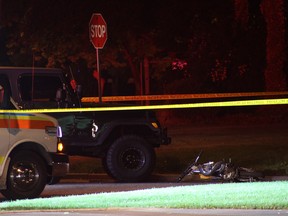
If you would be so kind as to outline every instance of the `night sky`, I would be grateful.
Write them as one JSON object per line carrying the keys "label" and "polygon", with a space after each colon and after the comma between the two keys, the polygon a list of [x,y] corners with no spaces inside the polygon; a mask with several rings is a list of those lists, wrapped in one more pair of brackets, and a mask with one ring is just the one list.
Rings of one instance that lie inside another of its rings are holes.
{"label": "night sky", "polygon": [[[83,1],[69,0],[17,0],[7,1],[1,0],[0,64],[15,66],[29,66],[60,67],[64,69],[70,66],[76,72],[80,72],[81,81],[85,83],[89,76],[84,75],[95,68],[95,50],[89,40],[88,23],[93,13],[101,13],[108,24],[108,39],[104,49],[100,50],[101,60],[101,66],[104,78],[109,78],[118,83],[118,89],[132,77],[138,87],[139,77],[144,60],[148,60],[151,83],[151,91],[155,93],[180,93],[215,92],[263,91],[267,88],[272,89],[281,89],[286,88],[286,80],[278,87],[274,84],[268,85],[269,66],[277,69],[272,73],[282,73],[275,82],[286,79],[285,64],[286,55],[285,46],[286,42],[284,33],[286,28],[286,3],[282,0],[273,1],[273,8],[267,0],[265,4],[260,0],[254,1],[224,0],[218,1],[181,0],[153,1],[128,0],[120,1],[107,0],[103,1],[87,0]],[[267,61],[267,56],[269,52],[272,59],[283,59],[283,62]],[[280,44],[276,45],[270,43],[270,48],[268,40]],[[277,46],[283,51],[274,50]],[[272,24],[272,18],[277,21]],[[271,30],[272,25],[277,27]]]}

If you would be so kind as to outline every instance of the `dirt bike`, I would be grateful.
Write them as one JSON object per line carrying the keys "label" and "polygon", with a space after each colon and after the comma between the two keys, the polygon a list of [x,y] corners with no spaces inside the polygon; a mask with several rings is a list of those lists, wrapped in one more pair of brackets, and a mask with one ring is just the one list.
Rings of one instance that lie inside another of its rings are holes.
{"label": "dirt bike", "polygon": [[185,176],[190,175],[199,174],[197,175],[202,175],[208,177],[213,177],[213,179],[218,179],[223,181],[234,182],[252,182],[261,180],[264,178],[263,173],[254,171],[253,169],[235,166],[231,161],[229,158],[229,162],[225,162],[225,160],[220,161],[216,162],[211,161],[206,163],[200,164],[198,162],[203,152],[202,149],[195,159],[181,174],[177,180],[177,182],[181,182]]}

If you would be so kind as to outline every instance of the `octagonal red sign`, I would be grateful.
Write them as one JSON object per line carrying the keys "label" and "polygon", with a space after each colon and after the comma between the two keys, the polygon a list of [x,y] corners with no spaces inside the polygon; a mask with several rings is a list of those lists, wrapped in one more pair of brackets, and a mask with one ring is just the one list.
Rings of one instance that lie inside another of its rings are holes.
{"label": "octagonal red sign", "polygon": [[100,13],[96,13],[92,14],[89,24],[89,34],[90,40],[93,45],[95,48],[96,49],[102,49],[104,46],[106,42],[108,37],[107,34],[107,25],[104,19]]}

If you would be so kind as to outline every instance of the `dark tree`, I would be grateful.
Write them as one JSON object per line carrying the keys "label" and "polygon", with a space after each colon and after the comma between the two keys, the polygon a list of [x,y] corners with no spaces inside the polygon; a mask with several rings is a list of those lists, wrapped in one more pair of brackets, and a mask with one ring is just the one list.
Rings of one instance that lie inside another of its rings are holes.
{"label": "dark tree", "polygon": [[[278,0],[274,1],[270,0],[234,0],[235,6],[235,19],[240,25],[243,33],[249,36],[245,39],[246,43],[243,47],[242,55],[246,55],[251,57],[245,61],[250,69],[250,75],[248,78],[250,83],[257,80],[261,83],[262,79],[264,84],[263,90],[259,85],[258,90],[275,91],[283,91],[287,89],[286,83],[286,79],[284,71],[284,64],[286,56],[285,51],[285,27],[284,4],[284,0]],[[249,60],[253,60],[248,64]],[[238,72],[243,73],[241,70]]]}

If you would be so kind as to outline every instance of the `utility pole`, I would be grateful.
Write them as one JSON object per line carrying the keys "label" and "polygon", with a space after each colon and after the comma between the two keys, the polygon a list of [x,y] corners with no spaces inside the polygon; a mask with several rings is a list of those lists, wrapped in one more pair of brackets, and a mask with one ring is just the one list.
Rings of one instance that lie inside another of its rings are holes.
{"label": "utility pole", "polygon": [[[149,66],[149,62],[147,57],[144,57],[144,73],[145,79],[144,77],[145,83],[145,95],[149,95],[150,93],[150,77]],[[149,105],[150,101],[146,101],[146,105]]]}
{"label": "utility pole", "polygon": [[144,57],[144,68],[145,84],[145,95],[149,95],[150,93],[150,81],[149,62],[147,57]]}
{"label": "utility pole", "polygon": [[3,0],[0,0],[0,29],[3,24],[3,19],[4,17],[3,12],[4,14],[3,7]]}

